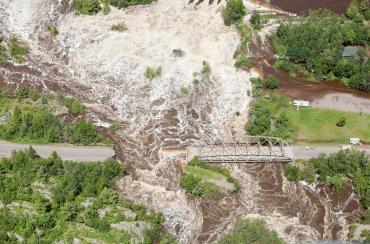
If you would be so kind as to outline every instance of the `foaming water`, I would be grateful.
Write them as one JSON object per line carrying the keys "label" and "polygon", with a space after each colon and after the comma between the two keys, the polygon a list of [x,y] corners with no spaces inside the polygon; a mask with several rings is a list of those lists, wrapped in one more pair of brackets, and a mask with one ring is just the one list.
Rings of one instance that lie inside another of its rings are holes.
{"label": "foaming water", "polygon": [[237,217],[250,217],[261,218],[265,220],[270,228],[276,230],[289,243],[306,243],[311,240],[328,239],[334,239],[345,240],[347,233],[346,225],[360,215],[362,210],[359,201],[359,196],[354,194],[350,187],[338,192],[321,185],[312,186],[302,183],[287,182],[283,174],[284,164],[274,163],[258,164],[241,164],[229,166],[232,171],[233,175],[237,176],[241,184],[241,191],[236,196],[230,197],[226,197],[219,201],[215,202],[206,202],[202,204],[203,213],[207,213],[203,223],[203,230],[199,238],[200,243],[216,240],[221,231],[230,228]]}
{"label": "foaming water", "polygon": [[[0,82],[18,85],[23,82],[32,83],[45,89],[65,91],[78,96],[87,103],[88,117],[100,125],[109,126],[108,122],[119,121],[124,125],[116,132],[104,130],[116,143],[116,151],[119,159],[124,163],[129,175],[119,180],[119,189],[132,201],[139,202],[163,212],[166,219],[165,226],[182,243],[209,243],[217,239],[222,232],[230,228],[237,217],[261,217],[289,243],[294,243],[298,240],[344,238],[346,231],[343,227],[359,215],[361,211],[357,196],[349,188],[339,194],[324,187],[286,182],[282,174],[284,165],[280,164],[262,164],[226,165],[241,182],[242,188],[239,193],[214,200],[204,201],[187,196],[179,187],[179,181],[186,156],[182,148],[187,145],[205,141],[241,139],[244,133],[242,129],[247,118],[250,100],[246,92],[250,89],[249,77],[254,74],[234,69],[233,54],[240,40],[236,31],[223,25],[220,15],[220,7],[223,3],[194,2],[190,5],[181,0],[159,0],[151,5],[135,7],[121,11],[113,8],[109,15],[77,16],[69,12],[69,1],[49,1],[33,0],[28,2],[0,0],[0,7],[2,32],[18,34],[30,44],[33,54],[26,66],[0,65]],[[211,76],[201,76],[199,85],[193,85],[194,72],[201,72],[203,60],[209,61],[212,71]],[[150,81],[143,76],[147,66],[162,67],[162,76]],[[51,23],[57,24],[60,33],[55,40],[42,30]],[[119,33],[111,30],[111,25],[122,22],[128,26],[127,32]],[[15,10],[18,2],[28,10],[29,15]],[[182,58],[173,55],[173,49],[182,49],[185,54]],[[48,15],[37,11],[43,3]],[[24,24],[32,20],[32,24]]]}

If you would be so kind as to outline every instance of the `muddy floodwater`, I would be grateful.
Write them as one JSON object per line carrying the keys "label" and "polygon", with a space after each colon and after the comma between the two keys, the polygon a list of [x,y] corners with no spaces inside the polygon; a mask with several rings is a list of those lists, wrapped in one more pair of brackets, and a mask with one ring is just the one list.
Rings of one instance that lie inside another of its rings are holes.
{"label": "muddy floodwater", "polygon": [[[225,4],[224,0],[185,1],[181,0],[160,0],[150,5],[118,10],[113,7],[108,15],[83,16],[72,13],[69,0],[0,0],[0,32],[7,36],[17,36],[29,45],[30,51],[28,62],[23,65],[0,65],[0,87],[5,84],[16,87],[23,83],[49,91],[60,91],[78,97],[87,107],[86,116],[114,141],[117,158],[124,164],[127,175],[117,181],[118,189],[128,200],[162,212],[165,218],[164,227],[181,243],[212,243],[225,231],[231,228],[238,217],[248,217],[261,218],[288,243],[306,243],[319,239],[346,239],[348,225],[356,220],[362,212],[359,196],[349,187],[339,192],[321,185],[289,182],[283,176],[285,164],[271,164],[225,165],[240,182],[242,188],[238,193],[212,200],[205,201],[188,196],[178,185],[186,159],[186,146],[204,142],[233,141],[244,141],[245,137],[243,128],[247,120],[251,99],[247,92],[251,90],[249,79],[253,73],[235,69],[233,55],[240,42],[239,36],[235,29],[224,26],[219,7]],[[369,96],[349,89],[338,83],[313,83],[290,78],[286,73],[271,68],[273,54],[267,45],[258,43],[249,47],[256,58],[255,69],[262,74],[275,74],[281,81],[281,92],[295,98],[307,99],[313,102],[337,100],[348,104],[344,98],[354,100],[357,104],[368,101]],[[162,67],[162,75],[150,81],[144,75],[146,67]],[[212,74],[204,77],[200,74],[205,59],[212,68]],[[128,29],[122,33],[112,31],[111,26],[118,23],[125,23]],[[45,31],[51,25],[58,25],[59,35],[53,38]],[[124,126],[115,132],[108,129],[112,122],[119,122]],[[261,7],[246,2],[248,13]],[[174,50],[182,50],[183,55],[175,55]],[[193,84],[195,78],[199,79],[199,83]]]}
{"label": "muddy floodwater", "polygon": [[287,72],[277,69],[272,66],[275,62],[274,53],[271,43],[267,41],[263,43],[257,41],[256,43],[251,43],[249,47],[253,57],[254,70],[262,76],[271,75],[276,76],[279,80],[279,92],[292,98],[306,100],[311,102],[312,106],[323,108],[335,109],[343,111],[353,112],[370,113],[370,93],[363,92],[346,87],[343,82],[338,80],[333,82],[321,81],[310,81],[303,78],[292,78]]}
{"label": "muddy floodwater", "polygon": [[348,0],[260,0],[257,2],[267,3],[282,10],[294,13],[299,14],[307,13],[310,9],[312,10],[321,8],[325,8],[330,9],[335,12],[338,13],[344,13],[350,1]]}

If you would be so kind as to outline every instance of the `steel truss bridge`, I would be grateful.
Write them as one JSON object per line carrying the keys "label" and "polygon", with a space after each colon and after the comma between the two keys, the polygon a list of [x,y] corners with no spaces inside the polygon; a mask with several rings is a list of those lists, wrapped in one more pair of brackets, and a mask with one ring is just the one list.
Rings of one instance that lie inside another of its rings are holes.
{"label": "steel truss bridge", "polygon": [[204,144],[198,145],[189,150],[188,151],[188,160],[191,160],[195,156],[208,163],[242,163],[265,162],[289,162],[293,160],[293,154],[292,147],[286,142],[280,138],[259,136],[248,136],[244,142],[234,143],[224,143]]}

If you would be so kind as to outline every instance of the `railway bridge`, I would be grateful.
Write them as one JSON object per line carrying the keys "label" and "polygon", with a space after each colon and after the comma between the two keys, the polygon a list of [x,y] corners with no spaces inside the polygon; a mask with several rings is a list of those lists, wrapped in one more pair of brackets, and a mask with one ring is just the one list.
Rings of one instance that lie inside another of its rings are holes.
{"label": "railway bridge", "polygon": [[244,142],[238,142],[228,143],[228,142],[208,144],[201,144],[190,147],[187,148],[187,161],[189,161],[196,156],[202,160],[209,163],[243,163],[266,162],[289,162],[293,160],[293,151],[291,146],[286,142],[280,138],[260,136],[248,136]]}

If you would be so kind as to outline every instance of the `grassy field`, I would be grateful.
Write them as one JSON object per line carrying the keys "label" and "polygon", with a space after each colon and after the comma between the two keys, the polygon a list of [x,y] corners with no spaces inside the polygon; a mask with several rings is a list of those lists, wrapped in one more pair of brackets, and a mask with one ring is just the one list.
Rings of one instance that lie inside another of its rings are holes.
{"label": "grassy field", "polygon": [[185,173],[193,175],[195,177],[199,177],[202,181],[214,184],[222,189],[225,189],[226,191],[231,190],[231,191],[235,189],[235,186],[231,183],[228,182],[226,177],[220,173],[219,173],[206,169],[196,166],[191,166],[189,165],[185,167]]}
{"label": "grassy field", "polygon": [[189,165],[185,167],[185,171],[187,174],[191,174],[196,177],[198,177],[206,181],[209,180],[220,180],[226,177],[222,175],[222,174],[214,172],[210,170],[206,169],[196,166],[191,166]]}
{"label": "grassy field", "polygon": [[[311,107],[297,109],[292,104],[292,100],[285,96],[275,93],[270,93],[269,105],[275,116],[277,116],[284,113],[294,128],[294,137],[292,141],[297,144],[348,144],[350,137],[357,137],[361,138],[362,142],[370,143],[370,115],[326,109],[315,108]],[[336,124],[341,118],[345,118],[346,124],[342,127],[338,127]],[[260,99],[265,99],[261,97]]]}

